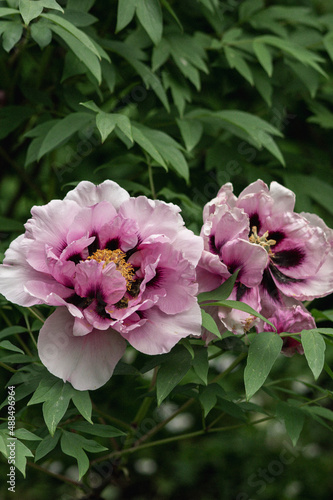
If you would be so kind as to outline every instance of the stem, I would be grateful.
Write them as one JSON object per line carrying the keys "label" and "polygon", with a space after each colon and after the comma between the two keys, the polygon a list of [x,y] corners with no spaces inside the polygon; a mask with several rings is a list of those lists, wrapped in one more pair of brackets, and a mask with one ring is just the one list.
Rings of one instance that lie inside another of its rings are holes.
{"label": "stem", "polygon": [[153,178],[152,168],[149,160],[148,162],[148,172],[150,187],[153,199],[156,199],[156,193]]}
{"label": "stem", "polygon": [[132,426],[122,421],[121,420],[111,416],[98,409],[95,407],[94,406],[94,411],[106,419],[115,424],[119,426],[124,428],[124,429],[132,431]]}
{"label": "stem", "polygon": [[18,370],[15,369],[6,364],[7,363],[0,362],[0,366],[13,373],[16,373]]}
{"label": "stem", "polygon": [[65,476],[60,474],[54,473],[45,468],[38,465],[34,463],[27,461],[27,465],[35,469],[45,473],[63,482],[70,484],[75,487],[80,489],[85,492],[89,491],[89,490],[83,483],[75,481]]}
{"label": "stem", "polygon": [[154,435],[160,430],[168,423],[179,414],[189,407],[190,406],[196,401],[195,398],[191,398],[169,417],[155,426],[154,428],[149,431],[143,436],[136,441],[133,446],[134,447],[139,447],[141,443],[145,441]]}
{"label": "stem", "polygon": [[31,312],[33,316],[34,316],[42,322],[44,323],[45,321],[45,319],[42,314],[38,311],[37,311],[32,307],[28,307],[27,309]]}
{"label": "stem", "polygon": [[139,446],[134,446],[125,450],[117,451],[103,457],[99,457],[93,461],[95,463],[106,460],[126,454],[131,453],[154,446],[158,446],[181,440],[188,439],[202,435],[219,432],[223,432],[253,425],[272,419],[274,417],[265,417],[260,419],[249,424],[250,423],[239,424],[217,428],[205,429],[186,434],[179,436],[175,436],[156,441],[152,443],[146,443]]}
{"label": "stem", "polygon": [[228,368],[214,378],[210,383],[214,383],[223,378],[231,372],[232,372],[235,367],[248,355],[245,352],[240,354]]}

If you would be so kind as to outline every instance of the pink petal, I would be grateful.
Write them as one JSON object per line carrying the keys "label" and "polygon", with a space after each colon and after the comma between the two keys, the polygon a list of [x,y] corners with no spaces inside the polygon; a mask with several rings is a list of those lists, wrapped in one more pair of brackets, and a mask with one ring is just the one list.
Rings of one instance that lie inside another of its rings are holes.
{"label": "pink petal", "polygon": [[73,200],[82,207],[87,207],[92,206],[103,201],[108,201],[117,209],[129,198],[129,194],[115,182],[107,180],[97,186],[89,181],[81,181],[74,190],[68,192],[64,199],[67,200]]}
{"label": "pink petal", "polygon": [[254,244],[244,240],[239,239],[228,242],[224,246],[221,253],[222,259],[231,274],[240,268],[240,271],[236,279],[248,287],[253,287],[259,285],[262,279],[264,269],[265,269],[268,263],[268,255],[265,249],[259,245]]}
{"label": "pink petal", "polygon": [[205,222],[210,215],[214,214],[217,208],[225,203],[230,209],[236,206],[237,197],[233,193],[233,187],[230,182],[223,185],[218,192],[216,197],[212,200],[206,204],[203,210],[203,221]]}
{"label": "pink petal", "polygon": [[67,245],[66,238],[68,230],[80,208],[76,203],[72,201],[53,200],[46,205],[42,206],[34,206],[31,211],[33,218],[28,220],[25,225],[26,229],[26,237],[33,240],[33,244],[30,249],[27,255],[27,260],[32,267],[39,271],[49,273],[45,251],[46,245],[48,248],[52,247],[54,254],[58,257]]}
{"label": "pink petal", "polygon": [[197,281],[199,285],[199,293],[213,290],[222,284],[227,278],[231,276],[225,264],[221,262],[219,256],[208,251],[204,250],[198,265],[196,269],[197,277]]}
{"label": "pink petal", "polygon": [[67,243],[70,243],[81,238],[98,235],[102,227],[106,224],[111,224],[117,213],[112,204],[106,201],[103,201],[92,207],[87,207],[81,208],[79,213],[77,214],[73,223],[69,229],[66,238]]}
{"label": "pink petal", "polygon": [[125,351],[126,343],[117,332],[111,329],[104,331],[95,330],[84,336],[73,336],[73,329],[74,319],[68,312],[66,308],[58,308],[45,322],[40,332],[38,340],[38,350],[41,361],[51,373],[60,378],[71,383],[76,390],[94,390],[105,384],[111,376],[116,365]]}
{"label": "pink petal", "polygon": [[148,354],[160,354],[169,352],[172,348],[180,339],[191,335],[200,336],[201,332],[201,314],[199,306],[196,303],[192,308],[184,312],[178,314],[172,315],[165,314],[156,307],[151,308],[141,314],[147,321],[139,328],[127,332],[123,332],[122,336],[127,339],[132,346],[141,352]]}

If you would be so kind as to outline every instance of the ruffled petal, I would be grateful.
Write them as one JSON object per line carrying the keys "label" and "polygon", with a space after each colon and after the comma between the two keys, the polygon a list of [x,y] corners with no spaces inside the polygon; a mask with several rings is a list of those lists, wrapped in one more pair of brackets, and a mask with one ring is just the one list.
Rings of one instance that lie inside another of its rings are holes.
{"label": "ruffled petal", "polygon": [[219,256],[204,250],[202,254],[201,258],[196,269],[197,279],[199,286],[199,293],[205,292],[213,290],[222,284],[227,278],[231,276],[225,264],[221,262]]}
{"label": "ruffled petal", "polygon": [[296,199],[295,195],[292,191],[273,180],[270,185],[270,194],[274,201],[274,213],[278,213],[293,212],[295,204],[295,199]]}
{"label": "ruffled petal", "polygon": [[199,305],[195,304],[191,309],[181,313],[173,315],[166,314],[159,310],[156,306],[152,308],[140,313],[141,318],[148,320],[139,328],[122,333],[122,336],[127,339],[133,347],[143,353],[152,355],[165,353],[170,351],[175,344],[181,339],[190,335],[200,336],[201,332],[201,314]]}
{"label": "ruffled petal", "polygon": [[38,350],[41,361],[51,373],[67,382],[71,383],[76,390],[94,390],[105,384],[111,376],[116,365],[125,351],[126,343],[117,332],[110,328],[105,331],[94,330],[87,335],[73,337],[73,331],[74,319],[68,312],[66,308],[58,308],[45,322],[40,332],[38,340]]}
{"label": "ruffled petal", "polygon": [[103,201],[108,201],[117,209],[127,200],[129,199],[129,194],[116,183],[110,180],[106,180],[98,186],[88,181],[83,181],[79,183],[75,189],[68,192],[64,199],[65,200],[72,200],[82,207],[87,207],[92,206]]}
{"label": "ruffled petal", "polygon": [[[218,307],[218,315],[224,327],[235,334],[243,334],[250,330],[258,321],[257,317],[245,312],[236,309],[232,309],[225,307]],[[258,287],[242,289],[241,284],[236,284],[231,295],[230,295],[229,299],[234,300],[240,300],[251,307],[256,311],[260,311],[260,302],[259,289]]]}
{"label": "ruffled petal", "polygon": [[139,236],[141,242],[152,235],[159,234],[163,234],[171,240],[175,239],[179,230],[183,228],[184,222],[179,213],[181,208],[173,204],[155,200],[151,200],[144,196],[140,196],[136,198],[131,198],[127,201],[123,203],[119,210],[119,214],[126,218],[133,220],[137,223],[139,230]]}

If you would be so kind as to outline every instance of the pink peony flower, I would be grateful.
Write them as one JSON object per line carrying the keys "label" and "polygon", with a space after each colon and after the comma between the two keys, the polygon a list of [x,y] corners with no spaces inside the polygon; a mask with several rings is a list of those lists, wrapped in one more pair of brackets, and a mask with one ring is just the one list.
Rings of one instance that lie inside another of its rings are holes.
{"label": "pink peony flower", "polygon": [[150,200],[143,196],[131,198],[127,192],[114,182],[106,181],[98,186],[83,181],[62,200],[54,200],[46,205],[32,208],[32,218],[25,224],[26,232],[12,242],[0,267],[0,291],[8,300],[23,306],[46,304],[58,307],[45,322],[39,334],[38,349],[41,360],[51,373],[69,382],[78,390],[95,389],[103,385],[110,377],[126,346],[125,339],[139,351],[149,354],[167,353],[180,339],[189,335],[200,335],[201,316],[196,297],[198,288],[195,269],[203,249],[202,239],[185,228],[177,206],[159,201]]}
{"label": "pink peony flower", "polygon": [[[230,298],[243,301],[260,312],[262,300],[269,302],[277,309],[285,306],[285,296],[300,300],[309,300],[327,295],[333,291],[333,233],[318,216],[310,214],[298,214],[294,212],[295,194],[275,181],[269,187],[259,179],[242,191],[238,198],[232,193],[232,185],[228,183],[221,187],[216,198],[206,204],[203,214],[204,222],[201,233],[204,240],[204,253],[199,263],[198,274],[201,292],[213,290],[236,270],[240,269],[236,285]],[[236,333],[242,333],[259,321],[249,314],[234,310],[220,309],[219,316],[224,327]]]}
{"label": "pink peony flower", "polygon": [[[303,305],[294,299],[286,298],[285,301],[285,307],[277,309],[273,309],[270,304],[264,305],[261,312],[276,328],[277,333],[297,333],[306,330],[317,328],[313,318]],[[301,342],[294,337],[283,337],[283,343],[282,352],[285,356],[289,357],[293,356],[297,351],[300,354],[305,354]],[[270,325],[260,320],[256,326],[258,333],[262,331],[274,331]]]}

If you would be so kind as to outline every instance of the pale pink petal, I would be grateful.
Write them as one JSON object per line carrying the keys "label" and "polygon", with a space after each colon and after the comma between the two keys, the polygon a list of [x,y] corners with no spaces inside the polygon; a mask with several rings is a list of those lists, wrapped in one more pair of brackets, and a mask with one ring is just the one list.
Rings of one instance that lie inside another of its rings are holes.
{"label": "pale pink petal", "polygon": [[[114,250],[118,248],[125,252],[136,247],[138,240],[138,227],[135,221],[124,218],[120,216],[116,216],[110,224],[106,224],[102,226],[98,234],[98,240],[102,249],[107,248]],[[112,245],[112,248],[109,246]]]}
{"label": "pale pink petal", "polygon": [[239,195],[238,200],[240,200],[249,195],[257,194],[259,193],[263,193],[268,194],[269,190],[267,184],[262,181],[262,180],[258,179],[257,181],[253,182],[246,187]]}
{"label": "pale pink petal", "polygon": [[[226,307],[218,307],[218,315],[224,327],[235,334],[243,334],[247,332],[258,322],[258,318],[252,314],[235,309],[231,309]],[[229,298],[231,300],[240,300],[254,309],[254,310],[259,312],[260,308],[260,302],[259,289],[258,287],[242,289],[241,284],[237,284],[234,288],[232,293]]]}
{"label": "pale pink petal", "polygon": [[113,205],[115,209],[119,208],[123,202],[129,199],[129,194],[115,182],[107,180],[97,186],[89,181],[81,181],[74,190],[68,192],[64,199],[65,200],[73,200],[82,207],[87,207],[92,206],[103,201],[108,201]]}
{"label": "pale pink petal", "polygon": [[119,210],[119,214],[126,218],[133,220],[137,223],[139,230],[138,238],[142,241],[151,236],[157,234],[162,234],[166,236],[171,240],[175,239],[179,230],[183,228],[184,222],[179,213],[180,212],[180,208],[173,204],[155,200],[151,200],[142,195],[136,198],[131,198],[127,201],[123,203]]}
{"label": "pale pink petal", "polygon": [[218,192],[216,197],[212,200],[206,204],[203,210],[203,221],[205,222],[210,215],[214,214],[217,208],[225,203],[230,209],[236,206],[237,197],[233,193],[233,187],[230,182],[223,185]]}
{"label": "pale pink petal", "polygon": [[56,282],[51,276],[37,271],[28,264],[26,258],[26,253],[31,249],[31,242],[21,235],[12,242],[6,252],[3,265],[0,265],[0,292],[10,301],[22,306],[29,307],[33,305],[42,303],[43,300],[28,293],[24,286],[30,281],[37,281],[44,285],[52,285]]}
{"label": "pale pink petal", "polygon": [[94,390],[105,384],[111,376],[116,365],[125,351],[126,343],[117,332],[112,329],[101,331],[95,330],[84,336],[73,336],[73,329],[74,319],[68,312],[66,308],[58,308],[46,321],[40,331],[38,342],[38,350],[41,361],[51,373],[67,382],[71,383],[76,390]]}
{"label": "pale pink petal", "polygon": [[53,200],[46,205],[42,206],[34,206],[31,211],[33,218],[28,220],[25,225],[26,231],[26,237],[33,240],[33,244],[30,249],[26,257],[30,265],[39,271],[47,273],[49,272],[45,251],[46,245],[48,248],[52,247],[54,254],[58,257],[67,245],[66,237],[68,230],[72,223],[76,215],[81,209],[74,201]]}
{"label": "pale pink petal", "polygon": [[169,352],[172,348],[180,339],[191,335],[200,336],[201,332],[201,314],[199,306],[196,303],[193,308],[181,313],[173,315],[165,314],[156,307],[151,308],[144,312],[140,312],[142,317],[147,320],[139,329],[135,329],[127,332],[123,332],[122,336],[127,339],[132,346],[141,352],[148,354],[160,354]]}
{"label": "pale pink petal", "polygon": [[292,191],[273,180],[270,185],[270,194],[274,201],[274,213],[282,212],[280,213],[289,212],[293,212],[295,204],[295,195]]}

